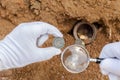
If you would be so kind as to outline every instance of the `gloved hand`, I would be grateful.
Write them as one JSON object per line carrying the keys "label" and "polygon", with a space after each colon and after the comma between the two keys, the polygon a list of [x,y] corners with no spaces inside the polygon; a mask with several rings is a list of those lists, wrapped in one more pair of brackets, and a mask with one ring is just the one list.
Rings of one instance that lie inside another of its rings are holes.
{"label": "gloved hand", "polygon": [[110,80],[120,80],[120,42],[114,42],[116,43],[112,43],[105,45],[105,48],[104,46],[101,52],[100,57],[101,58],[105,58],[100,64],[101,72],[106,75],[108,75]]}
{"label": "gloved hand", "polygon": [[10,33],[1,41],[0,42],[0,61],[1,59],[0,64],[1,62],[0,66],[0,70],[15,68],[22,67],[35,62],[47,60],[51,58],[56,55],[60,54],[61,52],[61,50],[54,47],[40,48],[36,47],[41,45],[48,39],[48,35],[51,34],[56,37],[63,37],[63,36],[59,30],[52,25],[42,22],[31,22],[29,23],[23,23],[19,25]]}

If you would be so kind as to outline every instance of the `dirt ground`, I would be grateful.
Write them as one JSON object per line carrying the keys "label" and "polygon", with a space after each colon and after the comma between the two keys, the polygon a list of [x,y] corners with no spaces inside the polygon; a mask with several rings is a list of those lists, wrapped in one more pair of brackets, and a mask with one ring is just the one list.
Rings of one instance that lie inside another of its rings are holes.
{"label": "dirt ground", "polygon": [[[66,46],[73,44],[75,40],[73,36],[70,32],[72,30],[73,26],[77,21],[81,20],[85,20],[98,26],[99,24],[99,27],[95,41],[89,45],[86,46],[90,54],[90,56],[94,58],[99,56],[100,52],[102,48],[105,44],[117,41],[119,41],[120,39],[120,0],[0,0],[0,39],[2,39],[14,28],[19,24],[25,22],[38,21],[42,21],[47,22],[57,27],[64,35],[64,37],[66,41]],[[60,55],[54,57],[50,60],[42,62],[34,63],[22,68],[16,69],[8,70],[4,72],[0,72],[0,80],[108,80],[108,77],[101,74],[100,72],[99,65],[94,63],[90,63],[90,64],[86,71],[83,72],[78,74],[73,74],[66,71],[63,67],[60,60]]]}

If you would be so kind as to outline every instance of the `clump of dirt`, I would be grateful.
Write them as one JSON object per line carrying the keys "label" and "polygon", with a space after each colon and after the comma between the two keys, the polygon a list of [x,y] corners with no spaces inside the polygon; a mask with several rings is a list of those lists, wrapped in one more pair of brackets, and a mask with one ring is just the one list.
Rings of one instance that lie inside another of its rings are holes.
{"label": "clump of dirt", "polygon": [[[42,21],[47,22],[57,27],[63,34],[66,41],[66,45],[63,49],[69,45],[74,44],[74,40],[72,33],[73,26],[77,21],[81,20],[85,20],[91,23],[95,23],[98,26],[99,23],[99,29],[97,33],[97,36],[95,40],[92,44],[86,46],[86,47],[90,53],[91,58],[92,57],[98,57],[103,46],[108,43],[118,41],[120,40],[120,14],[120,1],[118,0],[70,0],[72,1],[64,0],[0,0],[0,39],[2,39],[15,27],[19,24],[25,22],[38,21]],[[107,77],[100,74],[99,65],[92,63],[90,64],[88,69],[85,72],[77,74],[73,74],[66,71],[63,67],[60,60],[60,55],[54,57],[50,60],[44,62],[36,63],[27,66],[23,68],[17,69],[13,69],[10,78],[8,75],[9,80],[59,80],[103,80],[107,80]]]}

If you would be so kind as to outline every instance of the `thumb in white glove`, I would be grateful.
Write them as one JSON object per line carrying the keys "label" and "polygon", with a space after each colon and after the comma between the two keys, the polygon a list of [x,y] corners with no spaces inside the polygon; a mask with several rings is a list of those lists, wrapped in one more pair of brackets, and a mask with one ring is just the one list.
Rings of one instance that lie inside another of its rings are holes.
{"label": "thumb in white glove", "polygon": [[120,77],[113,74],[109,74],[109,76],[108,74],[109,80],[120,80]]}
{"label": "thumb in white glove", "polygon": [[120,67],[119,69],[120,65],[120,42],[116,42],[116,43],[107,44],[102,50],[100,56],[100,58],[105,58],[105,60],[103,60],[100,64],[101,72],[106,75],[108,75],[109,79],[112,80],[120,80]]}
{"label": "thumb in white glove", "polygon": [[41,45],[48,39],[48,35],[51,34],[56,37],[63,37],[62,33],[56,28],[52,25],[42,22],[32,22],[30,23],[23,23],[19,25],[9,34],[0,42],[0,58],[2,66],[0,66],[1,68],[1,70],[6,69],[22,67],[35,62],[47,60],[51,58],[56,55],[60,54],[61,50],[54,47],[40,48],[36,47]]}

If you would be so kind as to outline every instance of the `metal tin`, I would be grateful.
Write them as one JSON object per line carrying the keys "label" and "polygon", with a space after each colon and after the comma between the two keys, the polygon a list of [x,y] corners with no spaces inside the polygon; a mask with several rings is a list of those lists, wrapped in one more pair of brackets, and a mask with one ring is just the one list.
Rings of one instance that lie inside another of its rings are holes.
{"label": "metal tin", "polygon": [[93,42],[96,36],[96,27],[92,24],[88,23],[90,22],[85,21],[81,21],[81,22],[76,23],[76,25],[75,25],[73,30],[73,34],[76,40],[81,39],[85,44],[89,44],[89,43]]}

